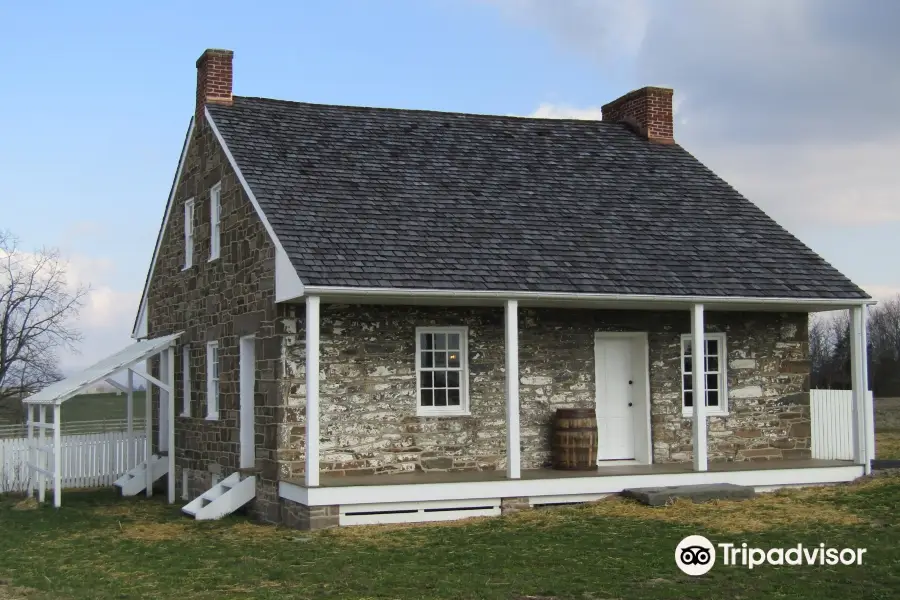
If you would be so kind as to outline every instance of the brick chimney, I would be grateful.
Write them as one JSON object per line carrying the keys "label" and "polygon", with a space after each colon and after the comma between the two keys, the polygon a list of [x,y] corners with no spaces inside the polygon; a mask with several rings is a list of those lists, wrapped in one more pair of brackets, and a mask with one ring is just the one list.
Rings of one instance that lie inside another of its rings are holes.
{"label": "brick chimney", "polygon": [[673,90],[669,88],[653,87],[646,87],[633,91],[607,104],[602,106],[602,120],[627,123],[635,132],[653,142],[670,144],[674,142],[673,110],[672,106]]}
{"label": "brick chimney", "polygon": [[195,122],[199,123],[204,113],[204,105],[212,103],[231,105],[233,101],[232,92],[232,84],[233,74],[232,70],[233,50],[207,49],[196,62],[197,72],[196,104],[195,111]]}

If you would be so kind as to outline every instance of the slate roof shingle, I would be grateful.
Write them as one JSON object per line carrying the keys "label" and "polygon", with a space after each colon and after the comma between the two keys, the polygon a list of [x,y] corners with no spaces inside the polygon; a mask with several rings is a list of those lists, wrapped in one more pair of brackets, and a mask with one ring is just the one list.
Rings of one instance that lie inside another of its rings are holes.
{"label": "slate roof shingle", "polygon": [[650,143],[620,124],[598,121],[553,120],[409,110],[322,105],[235,96],[233,106],[208,105],[209,112],[300,277],[305,285],[511,291],[842,299],[868,299],[868,295],[679,146]]}

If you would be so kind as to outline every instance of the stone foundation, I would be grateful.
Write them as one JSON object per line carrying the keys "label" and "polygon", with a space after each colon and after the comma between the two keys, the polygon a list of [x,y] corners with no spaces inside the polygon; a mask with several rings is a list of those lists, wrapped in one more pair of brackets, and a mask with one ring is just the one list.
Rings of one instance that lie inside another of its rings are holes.
{"label": "stone foundation", "polygon": [[502,498],[501,501],[500,507],[502,515],[511,514],[525,510],[532,509],[528,497],[510,497],[508,498]]}
{"label": "stone foundation", "polygon": [[288,527],[304,530],[319,530],[339,526],[339,506],[319,506],[311,507],[286,499],[282,499],[281,515],[283,524]]}

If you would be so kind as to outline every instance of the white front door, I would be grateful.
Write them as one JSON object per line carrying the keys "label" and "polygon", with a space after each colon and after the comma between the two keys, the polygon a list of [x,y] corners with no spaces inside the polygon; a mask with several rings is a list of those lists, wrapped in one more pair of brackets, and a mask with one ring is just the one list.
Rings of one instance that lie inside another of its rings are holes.
{"label": "white front door", "polygon": [[631,337],[605,336],[599,333],[595,341],[596,391],[598,430],[598,461],[635,459],[635,421],[639,416],[635,393],[635,366],[634,355],[635,339]]}
{"label": "white front door", "polygon": [[256,368],[255,355],[255,336],[240,337],[239,355],[240,367],[240,468],[246,468],[253,467],[255,462],[254,400],[255,386],[255,372]]}

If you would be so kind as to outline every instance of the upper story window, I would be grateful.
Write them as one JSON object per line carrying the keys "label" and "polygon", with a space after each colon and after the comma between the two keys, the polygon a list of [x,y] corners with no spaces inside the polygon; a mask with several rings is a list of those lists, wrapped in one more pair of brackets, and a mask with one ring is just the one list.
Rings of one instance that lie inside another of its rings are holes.
{"label": "upper story window", "polygon": [[417,412],[418,415],[431,416],[468,414],[467,327],[418,327],[416,331]]}
{"label": "upper story window", "polygon": [[195,206],[194,199],[192,198],[186,201],[184,207],[184,251],[185,255],[184,262],[184,269],[190,268],[193,263],[194,235],[194,210]]}
{"label": "upper story window", "polygon": [[[724,415],[728,413],[727,398],[727,386],[725,338],[725,333],[706,333],[705,338],[705,387],[707,415]],[[681,338],[682,383],[683,381],[682,398],[683,416],[692,416],[694,403],[696,399],[693,390],[693,373],[696,368],[704,368],[694,362],[691,334],[683,334]]]}
{"label": "upper story window", "polygon": [[213,260],[218,259],[220,255],[221,239],[221,183],[217,183],[210,189],[210,215],[211,223],[210,254],[209,260]]}
{"label": "upper story window", "polygon": [[219,346],[217,341],[207,342],[207,419],[218,419],[219,407]]}

